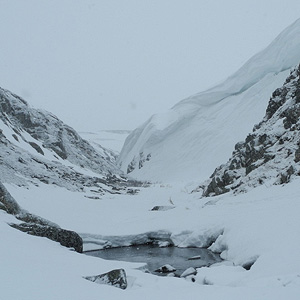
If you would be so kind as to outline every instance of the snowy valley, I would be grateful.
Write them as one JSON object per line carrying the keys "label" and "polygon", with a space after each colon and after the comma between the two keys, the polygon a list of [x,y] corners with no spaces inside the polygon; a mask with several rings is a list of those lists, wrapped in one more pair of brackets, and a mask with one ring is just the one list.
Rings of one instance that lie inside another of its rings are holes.
{"label": "snowy valley", "polygon": [[[300,203],[299,199],[300,167],[300,19],[284,31],[264,50],[253,57],[239,70],[220,85],[181,101],[168,111],[154,116],[132,132],[116,131],[79,134],[50,113],[31,108],[25,100],[4,89],[0,89],[0,233],[2,242],[0,249],[0,298],[16,300],[53,299],[184,299],[299,299],[300,291]],[[203,247],[219,255],[223,261],[196,270],[183,278],[169,276],[161,277],[145,272],[145,263],[106,260],[86,255],[82,251],[148,244],[164,247]],[[96,280],[94,276],[123,268],[121,289],[105,284],[108,278]],[[120,154],[120,144],[129,133]]]}

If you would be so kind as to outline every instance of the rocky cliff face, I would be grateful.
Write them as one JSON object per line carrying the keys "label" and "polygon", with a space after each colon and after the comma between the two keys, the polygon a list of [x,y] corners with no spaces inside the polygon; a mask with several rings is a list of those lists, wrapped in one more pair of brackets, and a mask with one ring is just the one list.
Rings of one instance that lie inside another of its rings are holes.
{"label": "rocky cliff face", "polygon": [[127,179],[114,163],[115,158],[110,155],[110,151],[97,151],[86,141],[81,138],[74,129],[65,124],[60,120],[49,112],[33,109],[21,98],[6,90],[0,88],[0,162],[1,182],[12,183],[22,186],[26,186],[29,182],[37,185],[40,183],[52,184],[72,190],[83,190],[91,187],[96,194],[100,194],[106,192],[115,192],[123,188],[129,184]]}
{"label": "rocky cliff face", "polygon": [[26,140],[22,132],[27,132],[33,138],[41,142],[42,146],[28,142],[39,154],[44,154],[43,148],[54,151],[57,156],[74,164],[79,166],[83,166],[88,169],[100,174],[111,172],[118,172],[116,166],[111,163],[108,156],[102,156],[86,141],[79,136],[75,130],[65,124],[60,120],[49,112],[33,109],[21,98],[5,90],[0,89],[0,118],[6,125],[11,127],[15,132],[14,138]]}
{"label": "rocky cliff face", "polygon": [[274,91],[268,104],[264,118],[260,123],[254,126],[252,133],[248,135],[244,141],[236,144],[232,156],[226,164],[222,165],[215,170],[208,182],[202,186],[204,196],[212,196],[222,194],[233,190],[235,193],[247,191],[250,187],[255,187],[259,185],[284,184],[290,181],[294,176],[300,176],[300,72],[300,65],[292,71],[282,86]]}

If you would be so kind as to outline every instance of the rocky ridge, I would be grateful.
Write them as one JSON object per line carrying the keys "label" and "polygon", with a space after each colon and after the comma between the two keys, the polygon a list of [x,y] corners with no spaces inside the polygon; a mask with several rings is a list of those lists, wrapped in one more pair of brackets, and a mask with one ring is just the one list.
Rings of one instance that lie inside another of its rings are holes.
{"label": "rocky ridge", "polygon": [[13,128],[15,132],[14,138],[18,140],[20,138],[26,141],[26,137],[21,133],[25,131],[33,138],[41,142],[42,146],[32,143],[30,144],[39,154],[44,155],[44,149],[52,150],[59,158],[67,160],[74,164],[88,169],[100,174],[111,172],[119,173],[118,169],[114,164],[110,162],[109,155],[105,157],[100,155],[89,143],[81,138],[74,129],[65,124],[55,116],[49,112],[31,108],[24,99],[4,89],[0,89],[0,107],[1,111],[0,118],[5,124]]}
{"label": "rocky ridge", "polygon": [[235,193],[244,192],[251,188],[261,185],[284,184],[288,182],[295,176],[300,175],[300,100],[300,65],[293,70],[287,78],[283,86],[274,91],[269,101],[264,118],[260,123],[254,126],[252,133],[248,135],[244,141],[236,144],[232,156],[227,163],[218,167],[211,176],[211,178],[197,189],[203,191],[203,196],[213,196],[218,195],[232,191]]}
{"label": "rocky ridge", "polygon": [[25,186],[30,183],[36,185],[43,184],[52,184],[72,190],[81,191],[92,190],[96,197],[107,192],[114,193],[126,190],[127,186],[133,186],[139,184],[128,179],[115,165],[115,158],[110,151],[102,147],[99,152],[89,143],[80,137],[74,129],[65,124],[55,116],[48,112],[31,108],[25,100],[10,92],[0,88],[0,160],[1,182],[6,183],[12,183],[21,186]]}

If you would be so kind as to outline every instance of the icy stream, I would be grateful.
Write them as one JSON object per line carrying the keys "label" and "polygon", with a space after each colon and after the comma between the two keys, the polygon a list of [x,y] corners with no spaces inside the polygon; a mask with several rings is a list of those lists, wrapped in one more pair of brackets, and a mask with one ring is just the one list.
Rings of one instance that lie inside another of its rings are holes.
{"label": "icy stream", "polygon": [[138,245],[140,246],[135,246],[114,248],[85,252],[85,254],[109,260],[147,263],[147,270],[156,275],[167,275],[165,274],[156,272],[154,271],[164,265],[168,264],[174,267],[176,276],[180,276],[184,271],[190,267],[199,268],[199,267],[208,266],[214,263],[222,261],[219,255],[212,252],[204,248],[189,248],[167,247],[162,248],[155,245]]}

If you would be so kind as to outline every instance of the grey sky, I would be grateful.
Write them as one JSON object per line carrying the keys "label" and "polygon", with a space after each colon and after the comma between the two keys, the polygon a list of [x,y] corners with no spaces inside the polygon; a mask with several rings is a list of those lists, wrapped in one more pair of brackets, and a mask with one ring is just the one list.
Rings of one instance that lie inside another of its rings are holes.
{"label": "grey sky", "polygon": [[217,1],[193,0],[153,0],[149,1],[137,0],[92,0],[0,0],[1,17],[0,22],[0,86],[22,96],[33,106],[51,111],[67,123],[79,131],[110,129],[134,129],[154,113],[167,109],[184,98],[207,88],[229,76],[253,55],[265,47],[286,27],[300,17],[300,0],[294,0],[221,0]]}

